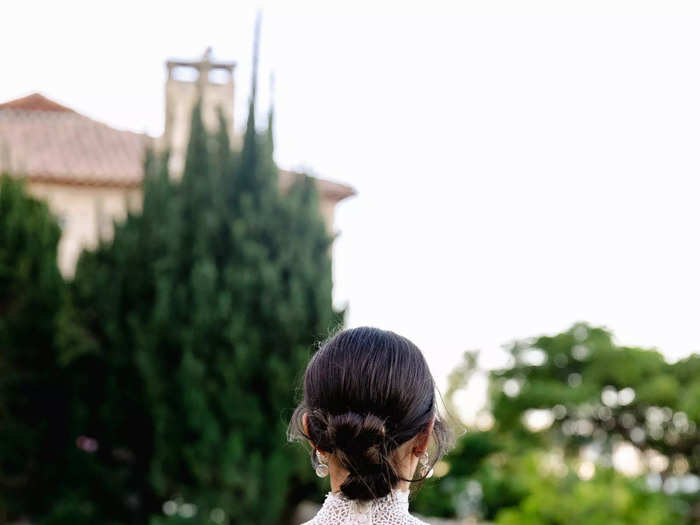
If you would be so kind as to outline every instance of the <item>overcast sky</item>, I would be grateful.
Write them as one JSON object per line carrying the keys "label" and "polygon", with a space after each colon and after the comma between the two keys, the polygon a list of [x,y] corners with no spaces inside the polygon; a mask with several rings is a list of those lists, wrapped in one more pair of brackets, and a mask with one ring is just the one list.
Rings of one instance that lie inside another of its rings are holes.
{"label": "overcast sky", "polygon": [[38,91],[85,114],[117,127],[160,135],[163,127],[166,58],[197,58],[211,45],[216,59],[237,61],[236,121],[242,126],[249,85],[253,25],[257,6],[263,5],[260,110],[267,108],[269,71],[275,72],[277,162],[284,167],[308,167],[320,176],[354,185],[359,195],[338,206],[335,252],[336,303],[349,305],[348,325],[372,324],[405,334],[422,347],[436,375],[443,379],[466,349],[481,349],[486,367],[502,363],[501,345],[513,339],[560,331],[581,320],[609,327],[623,344],[657,347],[674,360],[700,349],[700,246],[698,242],[700,171],[700,17],[695,2],[658,1],[504,1],[395,3],[340,2],[67,2],[9,2],[4,4],[0,37],[0,101]]}

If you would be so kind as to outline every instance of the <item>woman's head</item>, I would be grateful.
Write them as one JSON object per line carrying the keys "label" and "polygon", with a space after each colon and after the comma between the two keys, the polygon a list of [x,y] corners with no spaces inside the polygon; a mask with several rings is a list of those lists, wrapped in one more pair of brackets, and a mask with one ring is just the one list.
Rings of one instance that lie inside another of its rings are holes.
{"label": "woman's head", "polygon": [[312,358],[307,367],[303,384],[303,399],[293,415],[290,429],[292,436],[303,436],[318,450],[331,456],[348,474],[339,489],[350,499],[366,500],[387,495],[401,480],[414,481],[402,451],[421,456],[431,437],[434,445],[433,464],[446,449],[448,440],[447,429],[437,414],[435,384],[424,358],[419,349],[407,339],[395,333],[374,328],[362,327],[340,332],[325,342]]}

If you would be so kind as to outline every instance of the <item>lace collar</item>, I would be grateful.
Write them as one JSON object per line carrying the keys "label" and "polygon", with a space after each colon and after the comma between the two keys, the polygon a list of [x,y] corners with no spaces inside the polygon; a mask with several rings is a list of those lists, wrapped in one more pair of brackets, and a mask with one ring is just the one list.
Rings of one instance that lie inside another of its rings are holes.
{"label": "lace collar", "polygon": [[329,492],[319,512],[311,523],[326,524],[344,524],[359,525],[404,523],[406,518],[410,518],[408,511],[409,492],[396,489],[389,494],[381,498],[365,501],[349,500],[340,493]]}

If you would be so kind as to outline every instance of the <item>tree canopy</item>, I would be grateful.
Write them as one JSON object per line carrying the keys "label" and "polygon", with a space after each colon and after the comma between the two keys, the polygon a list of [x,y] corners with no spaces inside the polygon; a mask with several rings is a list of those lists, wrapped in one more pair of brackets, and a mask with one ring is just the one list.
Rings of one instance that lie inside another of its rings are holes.
{"label": "tree canopy", "polygon": [[150,156],[146,164],[143,210],[116,227],[114,238],[80,259],[74,283],[75,305],[98,351],[85,353],[82,365],[90,377],[88,403],[85,432],[98,439],[106,453],[116,472],[123,468],[123,490],[134,495],[123,510],[122,517],[151,516],[154,524],[185,519],[192,522],[278,523],[296,493],[312,486],[299,450],[285,443],[285,411],[292,407],[294,387],[315,341],[326,336],[342,317],[332,309],[330,239],[318,210],[318,197],[313,180],[302,175],[285,195],[278,190],[278,171],[273,159],[272,128],[258,134],[254,121],[255,107],[252,103],[242,152],[232,152],[224,126],[215,136],[204,128],[199,104],[193,112],[186,164],[180,183],[174,183],[166,168],[167,160]]}
{"label": "tree canopy", "polygon": [[65,464],[64,450],[71,446],[66,426],[68,403],[58,346],[58,327],[66,297],[66,288],[57,265],[57,251],[60,229],[45,203],[28,196],[22,180],[0,176],[0,436],[0,519],[25,512],[28,507],[46,509],[56,484],[60,483],[60,470]]}
{"label": "tree canopy", "polygon": [[[675,363],[668,363],[657,350],[619,346],[610,331],[579,322],[563,333],[517,341],[508,346],[509,366],[489,372],[489,401],[486,409],[494,421],[489,431],[471,428],[447,461],[447,474],[419,495],[418,504],[426,513],[457,514],[476,514],[506,525],[513,523],[679,523],[700,517],[700,431],[700,356],[696,354]],[[451,377],[447,403],[478,371],[478,354],[469,352]],[[451,502],[437,506],[438,498]]]}

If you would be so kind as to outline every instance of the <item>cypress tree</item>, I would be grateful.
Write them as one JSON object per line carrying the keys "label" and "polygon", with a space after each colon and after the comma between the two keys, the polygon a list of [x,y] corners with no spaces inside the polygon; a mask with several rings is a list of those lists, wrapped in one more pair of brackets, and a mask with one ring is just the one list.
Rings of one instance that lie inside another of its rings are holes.
{"label": "cypress tree", "polygon": [[[84,358],[105,388],[99,398],[104,405],[83,411],[93,416],[84,422],[120,459],[97,458],[126,493],[123,515],[138,523],[150,515],[152,523],[186,520],[191,523],[277,524],[298,494],[289,483],[295,479],[308,488],[310,469],[297,448],[285,443],[286,411],[294,405],[294,390],[314,341],[326,336],[341,316],[332,309],[330,240],[318,211],[316,186],[304,176],[283,196],[278,190],[278,170],[273,160],[272,128],[261,134],[255,128],[255,75],[243,148],[240,153],[231,153],[225,128],[210,136],[202,123],[200,104],[194,109],[185,171],[179,184],[170,182],[163,159],[148,158],[143,210],[116,227],[114,238],[80,260],[73,289],[80,320],[100,350]],[[141,473],[148,485],[138,484]]]}
{"label": "cypress tree", "polygon": [[60,469],[64,467],[66,450],[71,446],[66,428],[68,417],[68,403],[57,342],[56,331],[66,296],[65,285],[57,267],[57,250],[60,228],[44,203],[30,197],[26,192],[22,180],[3,175],[0,179],[0,522],[13,521],[20,516],[47,512],[60,479]]}

